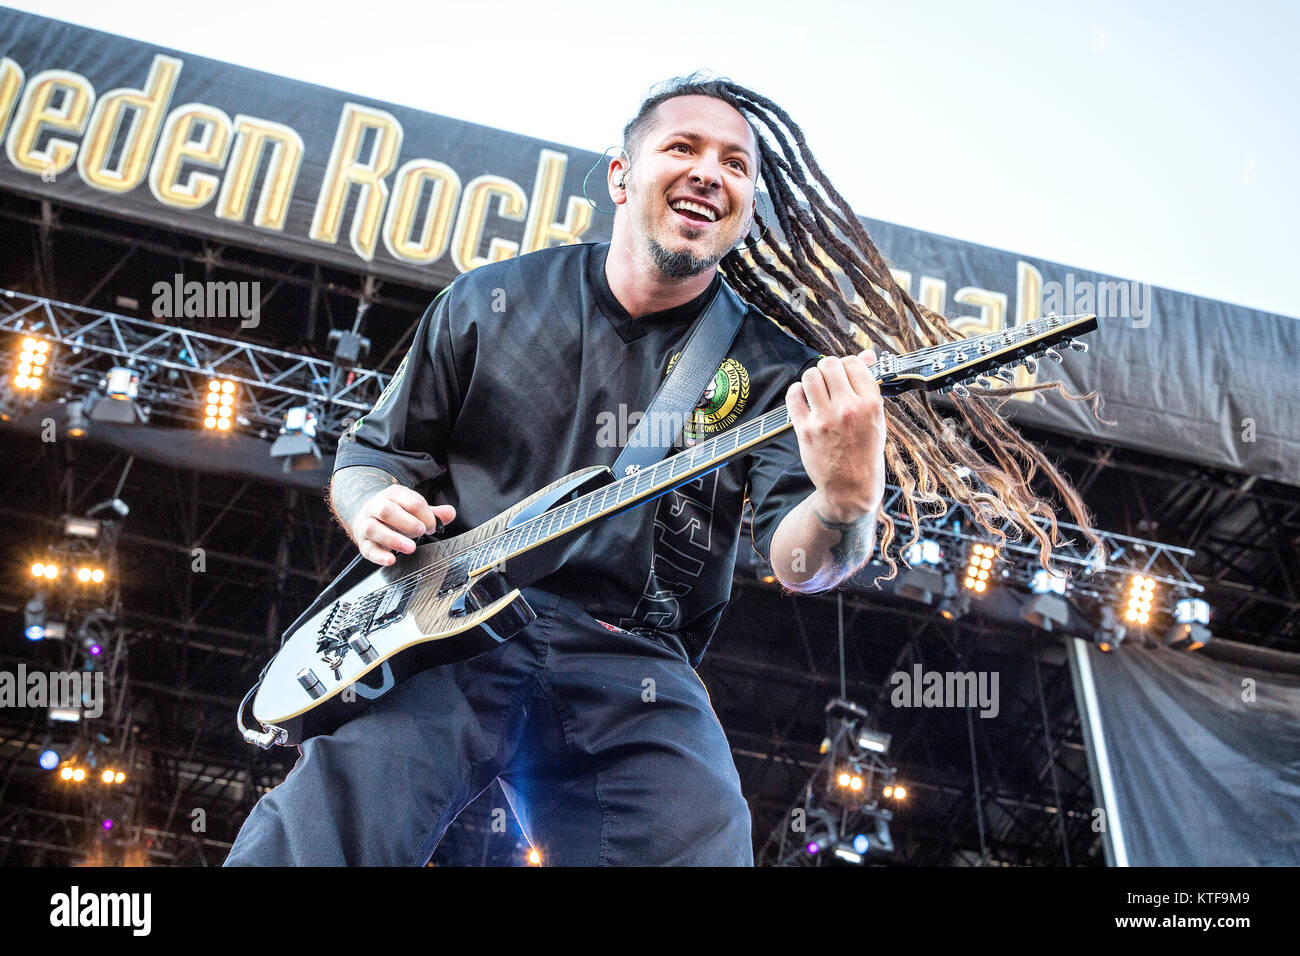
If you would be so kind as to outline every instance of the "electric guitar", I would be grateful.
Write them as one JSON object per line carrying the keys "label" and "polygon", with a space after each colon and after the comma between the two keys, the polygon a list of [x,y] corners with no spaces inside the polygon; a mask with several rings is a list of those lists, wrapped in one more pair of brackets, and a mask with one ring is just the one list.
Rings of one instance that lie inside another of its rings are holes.
{"label": "electric guitar", "polygon": [[[608,466],[593,466],[559,478],[471,531],[419,545],[412,555],[397,554],[395,564],[375,570],[359,557],[289,629],[279,650],[239,707],[238,722],[246,742],[262,747],[291,744],[336,728],[411,674],[430,667],[474,657],[507,640],[536,617],[519,590],[528,580],[508,581],[498,566],[509,560],[554,554],[558,540],[596,521],[626,511],[716,469],[744,451],[793,427],[785,404],[633,474],[615,478]],[[1087,351],[1073,338],[1097,328],[1095,315],[1049,316],[1026,324],[900,355],[884,352],[871,368],[883,395],[896,395],[915,388],[970,396],[970,384],[991,389],[999,372],[1016,363],[1033,371],[1038,355],[1062,361],[1053,344]],[[246,729],[242,717],[250,696],[256,694],[252,713],[264,730]]]}

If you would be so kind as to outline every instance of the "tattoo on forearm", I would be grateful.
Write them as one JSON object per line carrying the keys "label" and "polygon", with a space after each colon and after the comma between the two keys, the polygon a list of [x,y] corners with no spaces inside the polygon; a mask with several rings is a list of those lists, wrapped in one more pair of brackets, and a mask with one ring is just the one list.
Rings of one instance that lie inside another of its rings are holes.
{"label": "tattoo on forearm", "polygon": [[837,522],[829,520],[813,508],[814,513],[822,526],[829,530],[839,531],[841,535],[840,540],[829,548],[837,573],[844,575],[851,574],[861,567],[871,555],[876,513],[870,512],[855,522]]}
{"label": "tattoo on forearm", "polygon": [[334,476],[331,485],[331,502],[335,515],[349,533],[359,509],[370,497],[387,487],[399,483],[395,477],[382,469],[366,466],[352,466],[342,470]]}

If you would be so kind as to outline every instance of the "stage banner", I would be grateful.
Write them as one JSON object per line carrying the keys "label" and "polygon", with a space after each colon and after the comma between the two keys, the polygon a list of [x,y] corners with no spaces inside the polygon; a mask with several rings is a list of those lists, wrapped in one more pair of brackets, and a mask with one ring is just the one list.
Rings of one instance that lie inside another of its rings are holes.
{"label": "stage banner", "polygon": [[[608,240],[612,212],[601,154],[368,99],[0,7],[0,189],[435,290],[476,266],[564,243]],[[1088,338],[1090,354],[1016,373],[1019,382],[1061,379],[1077,392],[1097,391],[1104,399],[1100,421],[1085,404],[1026,399],[1010,402],[1011,414],[1026,424],[1300,484],[1300,321],[863,218],[908,292],[971,334],[1002,328],[1045,314],[1097,313],[1102,329]],[[625,117],[609,117],[609,143],[615,143]]]}

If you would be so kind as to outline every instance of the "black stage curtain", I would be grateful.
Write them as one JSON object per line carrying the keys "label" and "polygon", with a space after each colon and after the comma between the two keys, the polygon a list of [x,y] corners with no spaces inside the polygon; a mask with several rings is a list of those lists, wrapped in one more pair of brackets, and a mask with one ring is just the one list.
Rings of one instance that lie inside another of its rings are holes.
{"label": "black stage curtain", "polygon": [[[1204,653],[1125,644],[1109,655],[1088,647],[1115,796],[1115,808],[1130,866],[1300,865],[1300,674],[1284,665],[1265,670],[1236,660],[1213,659]],[[1214,656],[1232,658],[1225,646]]]}

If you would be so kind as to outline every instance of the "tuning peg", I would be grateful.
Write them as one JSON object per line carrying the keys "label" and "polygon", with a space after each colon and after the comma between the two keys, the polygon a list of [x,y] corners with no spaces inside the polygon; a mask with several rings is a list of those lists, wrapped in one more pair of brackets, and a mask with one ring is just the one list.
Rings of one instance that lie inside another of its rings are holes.
{"label": "tuning peg", "polygon": [[1043,354],[1048,358],[1058,364],[1063,363],[1063,356],[1054,348],[1047,348]]}
{"label": "tuning peg", "polygon": [[976,378],[975,381],[977,385],[985,389],[991,389],[994,385],[993,381],[989,378],[981,375]]}
{"label": "tuning peg", "polygon": [[1031,375],[1036,373],[1037,369],[1037,363],[1035,359],[1031,357],[1026,357],[1018,363]]}
{"label": "tuning peg", "polygon": [[952,386],[952,392],[962,398],[969,398],[971,394],[970,390],[966,385],[958,383]]}
{"label": "tuning peg", "polygon": [[1074,339],[1072,339],[1065,343],[1068,348],[1084,353],[1088,351],[1088,344]]}

